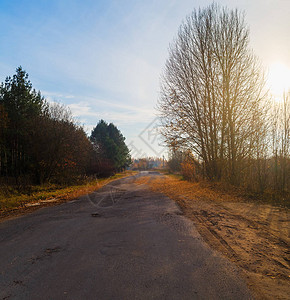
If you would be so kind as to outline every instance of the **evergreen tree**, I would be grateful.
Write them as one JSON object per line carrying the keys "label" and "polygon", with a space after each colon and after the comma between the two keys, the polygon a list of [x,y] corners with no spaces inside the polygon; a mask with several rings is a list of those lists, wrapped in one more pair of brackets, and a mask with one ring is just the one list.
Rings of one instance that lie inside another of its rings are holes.
{"label": "evergreen tree", "polygon": [[100,120],[96,127],[92,131],[90,139],[94,146],[99,162],[99,166],[105,168],[110,168],[113,172],[118,171],[128,167],[131,163],[130,151],[125,143],[125,138],[115,125],[111,123],[109,124],[103,120]]}
{"label": "evergreen tree", "polygon": [[45,103],[44,99],[41,94],[32,88],[32,84],[28,79],[28,74],[20,67],[16,69],[16,74],[11,77],[6,78],[5,83],[2,83],[0,89],[0,105],[4,110],[8,120],[5,131],[2,131],[2,144],[6,145],[0,149],[1,163],[1,168],[0,172],[4,175],[13,176],[17,178],[22,174],[27,173],[30,163],[29,146],[30,134],[33,130],[33,119],[41,115],[43,107]]}

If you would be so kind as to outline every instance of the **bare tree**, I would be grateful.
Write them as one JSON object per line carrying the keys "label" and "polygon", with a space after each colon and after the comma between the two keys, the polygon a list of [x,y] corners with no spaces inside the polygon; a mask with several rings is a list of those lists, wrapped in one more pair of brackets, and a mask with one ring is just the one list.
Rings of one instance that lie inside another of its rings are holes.
{"label": "bare tree", "polygon": [[31,134],[31,155],[33,158],[33,172],[36,182],[41,184],[51,180],[58,183],[72,182],[74,178],[78,177],[81,174],[85,174],[89,159],[90,151],[92,150],[92,146],[82,127],[77,124],[68,108],[60,104],[47,104],[44,114],[39,118],[35,120],[35,128]]}
{"label": "bare tree", "polygon": [[255,137],[263,131],[263,115],[264,97],[263,93],[264,79],[257,59],[249,48],[249,32],[244,22],[244,17],[236,10],[229,10],[214,4],[206,8],[193,11],[180,26],[177,37],[169,50],[169,57],[166,63],[161,85],[161,96],[158,106],[161,116],[163,128],[162,132],[168,145],[181,145],[190,149],[203,161],[207,178],[217,180],[223,177],[227,177],[234,183],[238,182],[244,159],[253,155],[256,144]]}
{"label": "bare tree", "polygon": [[283,192],[290,188],[290,183],[290,90],[288,93],[284,93],[282,102],[280,103],[274,101],[272,111],[271,126],[272,148],[273,164],[272,181],[272,185],[274,190]]}

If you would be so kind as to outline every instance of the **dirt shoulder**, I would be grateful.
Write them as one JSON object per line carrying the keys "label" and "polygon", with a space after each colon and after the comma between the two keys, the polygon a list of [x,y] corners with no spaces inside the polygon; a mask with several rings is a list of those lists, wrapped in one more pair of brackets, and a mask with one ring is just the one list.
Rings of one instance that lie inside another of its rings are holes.
{"label": "dirt shoulder", "polygon": [[164,194],[175,200],[182,209],[185,215],[193,221],[203,238],[209,245],[225,255],[242,269],[249,286],[255,294],[257,299],[290,299],[290,278],[289,221],[290,217],[289,209],[256,203],[218,191],[198,183],[192,183],[168,176],[164,176],[151,179],[144,177],[137,180],[137,184],[147,184],[153,190]]}

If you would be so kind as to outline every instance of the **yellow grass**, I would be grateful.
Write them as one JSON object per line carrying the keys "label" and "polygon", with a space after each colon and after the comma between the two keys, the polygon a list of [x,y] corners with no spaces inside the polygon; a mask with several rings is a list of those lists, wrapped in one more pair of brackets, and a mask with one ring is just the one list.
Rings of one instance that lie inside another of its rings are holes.
{"label": "yellow grass", "polygon": [[135,173],[131,171],[126,171],[107,178],[92,180],[84,184],[65,187],[60,187],[56,185],[34,186],[33,185],[32,190],[29,194],[21,193],[12,190],[8,196],[3,194],[0,189],[0,212],[17,209],[35,204],[39,204],[47,202],[69,201],[76,198],[99,189],[106,184],[117,179],[133,175]]}
{"label": "yellow grass", "polygon": [[143,177],[137,180],[137,184],[145,184],[149,185],[151,189],[157,192],[163,193],[169,197],[180,200],[185,199],[208,200],[223,201],[221,202],[230,201],[241,201],[242,199],[235,193],[233,191],[229,192],[223,191],[222,187],[217,185],[213,186],[209,183],[205,182],[190,182],[183,180],[181,180],[180,176],[168,175],[163,177],[159,177],[153,180],[149,180],[147,177]]}

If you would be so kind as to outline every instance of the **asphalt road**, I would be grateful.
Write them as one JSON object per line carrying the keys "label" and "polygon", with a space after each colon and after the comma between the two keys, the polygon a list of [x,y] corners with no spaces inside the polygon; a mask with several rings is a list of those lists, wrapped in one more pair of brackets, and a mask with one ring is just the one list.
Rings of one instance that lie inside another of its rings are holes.
{"label": "asphalt road", "polygon": [[[164,299],[252,299],[251,294],[242,278],[239,270],[231,263],[206,245],[191,222],[183,216],[180,210],[172,200],[162,195],[151,192],[146,186],[134,184],[135,176],[113,182],[94,193],[64,204],[40,209],[33,213],[0,223],[0,299]],[[161,175],[142,173],[147,176],[159,176]]]}

